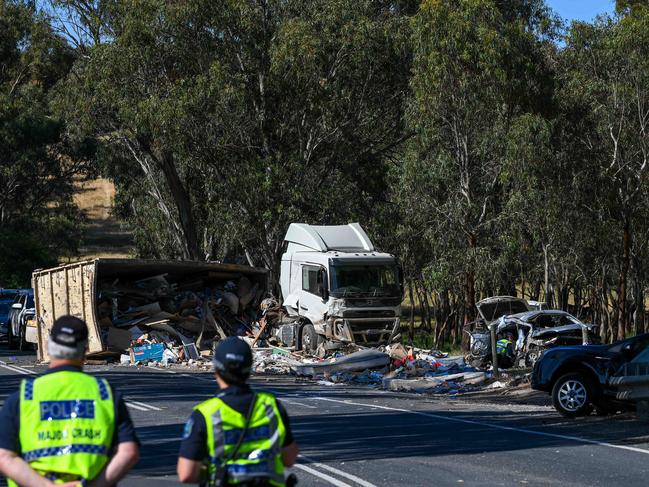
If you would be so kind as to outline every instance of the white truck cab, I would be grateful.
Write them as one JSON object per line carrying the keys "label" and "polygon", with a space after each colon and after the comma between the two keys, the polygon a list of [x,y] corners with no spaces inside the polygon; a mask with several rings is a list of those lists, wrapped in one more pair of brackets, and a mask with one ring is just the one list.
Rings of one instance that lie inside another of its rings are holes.
{"label": "white truck cab", "polygon": [[386,344],[398,338],[403,289],[400,268],[394,255],[376,251],[371,241],[358,223],[330,226],[314,226],[306,224],[295,223],[290,225],[285,238],[285,252],[282,257],[280,283],[284,298],[283,305],[288,315],[297,319],[299,329],[290,334],[297,338],[297,346],[313,352],[321,344],[328,349],[337,348],[346,343],[370,346]]}

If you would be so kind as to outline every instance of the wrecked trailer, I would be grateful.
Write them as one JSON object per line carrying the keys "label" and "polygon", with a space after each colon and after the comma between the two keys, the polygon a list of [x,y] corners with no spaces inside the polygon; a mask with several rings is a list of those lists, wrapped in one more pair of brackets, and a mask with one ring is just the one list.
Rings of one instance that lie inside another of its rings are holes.
{"label": "wrecked trailer", "polygon": [[[492,362],[492,328],[496,341],[510,331],[516,338],[514,346],[515,354],[514,365],[532,367],[546,349],[558,346],[590,344],[599,343],[598,329],[597,325],[584,323],[572,315],[562,310],[530,310],[525,300],[513,297],[496,297],[481,301],[477,306],[482,319],[471,333],[471,352],[466,360],[477,366],[485,367]],[[507,311],[520,311],[511,314]]]}
{"label": "wrecked trailer", "polygon": [[[268,290],[268,270],[241,265],[206,262],[100,258],[44,270],[35,270],[32,276],[38,327],[38,360],[48,361],[47,340],[55,318],[64,314],[70,314],[85,320],[89,329],[89,357],[100,358],[118,355],[129,349],[136,332],[155,329],[155,333],[172,335],[174,339],[182,339],[183,346],[193,341],[200,349],[200,342],[209,332],[218,339],[227,334],[240,334],[238,328],[247,326],[256,319],[259,303]],[[199,351],[189,347],[194,354]]]}

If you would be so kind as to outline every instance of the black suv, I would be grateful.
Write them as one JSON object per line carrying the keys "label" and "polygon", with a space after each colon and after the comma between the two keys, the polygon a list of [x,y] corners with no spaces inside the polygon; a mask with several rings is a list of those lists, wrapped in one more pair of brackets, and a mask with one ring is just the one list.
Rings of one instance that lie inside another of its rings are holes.
{"label": "black suv", "polygon": [[555,409],[564,416],[572,417],[590,414],[594,406],[599,414],[610,413],[625,407],[629,407],[633,403],[623,403],[615,399],[616,389],[609,384],[610,378],[616,375],[626,363],[630,362],[649,346],[649,332],[632,338],[609,345],[589,345],[552,348],[546,351],[534,367],[531,379],[533,389],[544,391],[551,394]]}
{"label": "black suv", "polygon": [[8,331],[8,326],[9,316],[12,308],[11,307],[17,294],[19,291],[15,289],[6,289],[0,288],[0,334],[6,334]]}

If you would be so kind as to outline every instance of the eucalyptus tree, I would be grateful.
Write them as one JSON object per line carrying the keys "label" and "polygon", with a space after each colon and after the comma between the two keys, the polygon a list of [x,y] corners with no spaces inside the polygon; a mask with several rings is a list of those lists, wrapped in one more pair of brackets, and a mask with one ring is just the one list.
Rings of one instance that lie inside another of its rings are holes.
{"label": "eucalyptus tree", "polygon": [[550,41],[554,21],[542,2],[534,1],[497,2],[492,0],[428,1],[423,2],[413,22],[413,72],[407,118],[409,128],[416,132],[403,172],[404,182],[417,178],[418,182],[406,196],[406,205],[417,207],[425,219],[431,245],[453,249],[454,276],[462,277],[465,321],[469,321],[475,313],[476,283],[486,284],[501,271],[493,266],[502,250],[497,242],[496,230],[502,207],[502,174],[508,136],[514,119],[528,112],[543,112],[551,92],[551,74],[544,60],[544,49]]}
{"label": "eucalyptus tree", "polygon": [[71,219],[77,219],[74,206],[71,201],[72,177],[80,171],[82,164],[65,157],[67,149],[60,138],[64,123],[52,115],[48,102],[52,86],[66,74],[75,55],[65,42],[53,32],[46,18],[38,14],[31,2],[0,0],[0,256],[0,286],[26,286],[33,267],[55,262],[59,254],[73,252],[78,244],[78,231],[70,232],[68,239],[65,234],[71,229],[67,225]]}
{"label": "eucalyptus tree", "polygon": [[647,182],[649,155],[649,103],[649,8],[638,6],[622,18],[601,17],[593,25],[574,23],[567,39],[565,54],[567,89],[587,106],[595,124],[596,148],[592,153],[592,162],[597,168],[599,177],[604,182],[598,207],[602,218],[607,221],[617,241],[612,253],[618,270],[616,310],[619,314],[616,338],[621,339],[631,331],[628,308],[628,284],[634,240],[637,236],[637,222],[647,220]]}
{"label": "eucalyptus tree", "polygon": [[97,159],[117,183],[119,208],[131,219],[142,254],[190,258],[223,258],[242,252],[250,263],[277,269],[283,234],[292,220],[326,223],[355,219],[369,222],[385,200],[385,164],[404,140],[401,112],[409,74],[408,23],[412,2],[294,0],[290,1],[225,1],[216,9],[205,0],[178,3],[150,0],[143,2],[120,2],[105,29],[112,37],[91,47],[88,56],[81,59],[61,92],[59,107],[71,123],[70,137],[91,138],[99,144]]}

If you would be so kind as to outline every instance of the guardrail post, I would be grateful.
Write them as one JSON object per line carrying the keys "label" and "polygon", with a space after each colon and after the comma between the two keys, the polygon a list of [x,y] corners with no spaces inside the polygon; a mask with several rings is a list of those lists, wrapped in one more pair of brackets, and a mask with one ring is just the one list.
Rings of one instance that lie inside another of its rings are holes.
{"label": "guardrail post", "polygon": [[636,416],[638,420],[645,422],[649,422],[649,373],[649,363],[636,363],[632,362],[623,365],[620,373],[609,380],[609,384],[613,386],[617,389],[616,397],[618,400],[633,401],[636,405]]}
{"label": "guardrail post", "polygon": [[496,328],[494,324],[489,326],[491,338],[491,347],[492,357],[493,373],[495,378],[499,378],[500,376],[498,365],[496,335]]}

